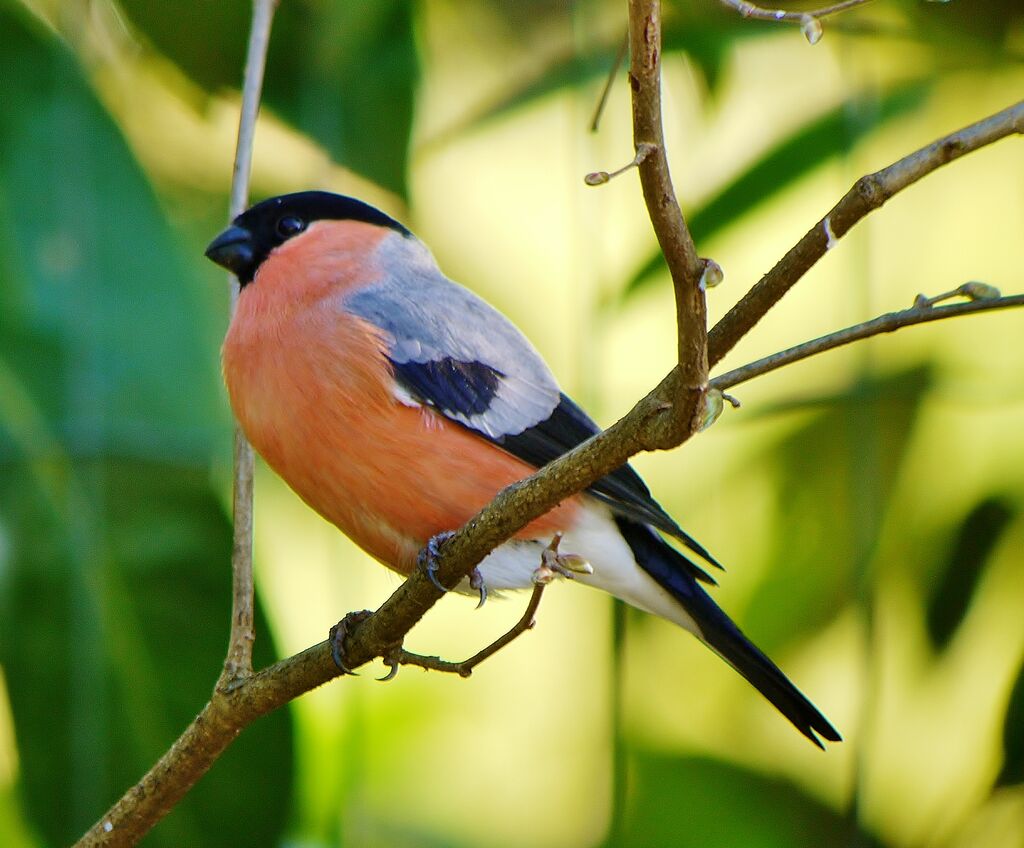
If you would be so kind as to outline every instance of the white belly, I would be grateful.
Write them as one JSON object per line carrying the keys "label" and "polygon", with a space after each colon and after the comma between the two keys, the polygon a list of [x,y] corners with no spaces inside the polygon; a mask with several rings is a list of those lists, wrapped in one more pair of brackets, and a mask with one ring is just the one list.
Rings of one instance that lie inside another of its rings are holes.
{"label": "white belly", "polygon": [[[576,575],[576,581],[605,591],[640,609],[676,623],[699,637],[699,629],[680,603],[665,591],[637,564],[632,551],[620,533],[608,507],[593,498],[584,498],[574,527],[564,533],[559,549],[562,554],[576,554],[589,562],[593,569],[593,575]],[[534,573],[541,564],[541,552],[550,543],[550,539],[511,540],[493,551],[478,566],[487,589],[494,592],[532,588]],[[476,595],[467,578],[457,587],[460,592]]]}

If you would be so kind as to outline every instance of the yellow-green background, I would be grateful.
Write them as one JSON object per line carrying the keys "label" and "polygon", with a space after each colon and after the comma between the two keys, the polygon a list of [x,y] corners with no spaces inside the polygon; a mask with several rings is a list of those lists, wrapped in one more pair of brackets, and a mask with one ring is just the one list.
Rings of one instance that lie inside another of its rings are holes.
{"label": "yellow-green background", "polygon": [[[547,592],[536,629],[465,681],[407,669],[386,686],[366,674],[330,684],[250,729],[145,843],[156,846],[909,846],[1013,848],[1024,843],[1024,352],[1021,315],[1010,311],[906,330],[800,364],[737,389],[744,405],[677,452],[636,458],[656,497],[729,567],[714,595],[832,720],[847,740],[823,753],[809,746],[750,686],[686,634],[571,584]],[[0,1],[0,663],[0,844],[17,848],[72,842],[167,746],[207,697],[222,659],[228,627],[230,423],[218,376],[217,347],[227,319],[227,281],[200,254],[224,219],[249,6],[241,0],[73,0]],[[282,0],[255,153],[254,197],[317,186],[359,195],[401,218],[432,247],[443,269],[509,314],[543,352],[567,390],[607,424],[664,375],[675,351],[670,285],[655,263],[653,239],[634,174],[588,189],[582,175],[623,165],[632,155],[627,84],[618,75],[598,134],[586,128],[625,26],[624,2],[438,0],[362,3]],[[710,0],[666,3],[665,120],[674,178],[704,254],[725,267],[726,283],[708,294],[712,318],[719,316],[857,179],[947,132],[1020,99],[1024,86],[1024,19],[1016,0],[878,3],[831,23],[813,48],[795,29],[739,20]],[[1009,139],[931,175],[855,228],[722,364],[727,368],[977,278],[1011,292],[1023,290],[1024,146]],[[258,471],[257,520],[260,663],[316,643],[345,611],[377,606],[398,583],[307,509],[269,472]],[[518,617],[521,599],[495,600],[479,612],[455,597],[442,602],[410,636],[409,647],[457,659],[474,651]]]}

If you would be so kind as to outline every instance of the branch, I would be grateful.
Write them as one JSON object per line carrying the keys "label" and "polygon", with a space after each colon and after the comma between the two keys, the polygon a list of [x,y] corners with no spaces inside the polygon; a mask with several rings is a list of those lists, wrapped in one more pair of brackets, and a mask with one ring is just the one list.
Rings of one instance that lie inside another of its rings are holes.
{"label": "branch", "polygon": [[836,14],[867,3],[872,0],[847,0],[816,9],[802,12],[791,12],[780,9],[768,9],[757,5],[746,0],[719,0],[722,4],[737,11],[742,17],[770,21],[779,21],[801,23],[803,17],[810,16],[816,18],[820,18]]}
{"label": "branch", "polygon": [[[218,686],[207,705],[151,770],[76,843],[76,848],[133,845],[173,808],[248,724],[341,674],[331,655],[331,647],[327,640],[227,686]],[[679,394],[674,370],[622,420],[530,477],[503,490],[492,503],[447,541],[440,552],[435,576],[444,586],[455,586],[489,552],[534,519],[627,461],[634,453],[662,446],[657,440],[670,428],[663,423],[674,406],[668,399]],[[347,636],[345,658],[350,668],[356,668],[379,656],[387,656],[442,595],[423,571],[416,570],[385,603]]]}
{"label": "branch", "polygon": [[942,166],[1011,134],[1024,132],[1024,100],[998,113],[942,138],[875,173],[861,177],[828,214],[811,228],[804,236],[716,325],[709,334],[709,364],[713,366],[723,358],[735,345],[827,251],[859,221],[900,191]]}
{"label": "branch", "polygon": [[1024,293],[939,307],[923,306],[916,305],[905,310],[888,313],[866,322],[861,323],[787,349],[718,376],[710,381],[711,388],[723,390],[811,356],[873,336],[894,331],[903,327],[992,310],[1024,306]]}
{"label": "branch", "polygon": [[[252,674],[252,647],[255,639],[254,620],[253,547],[253,500],[254,456],[252,448],[237,421],[234,429],[233,484],[232,613],[228,649],[218,686],[226,686],[239,679]],[[249,188],[256,122],[259,110],[268,47],[276,0],[255,0],[243,82],[241,110],[232,177],[229,208],[229,223],[248,206]],[[237,278],[229,274],[232,316],[236,308],[240,289]]]}
{"label": "branch", "polygon": [[812,45],[819,41],[823,32],[820,19],[832,15],[863,5],[871,0],[844,0],[828,6],[802,12],[792,12],[780,9],[768,9],[744,0],[719,0],[722,4],[737,11],[742,17],[775,22],[798,23],[807,39]]}
{"label": "branch", "polygon": [[675,295],[678,341],[677,353],[680,389],[687,394],[682,400],[689,413],[684,410],[678,416],[677,445],[698,428],[697,411],[707,385],[707,318],[705,298],[701,280],[704,264],[698,255],[675,194],[666,156],[661,109],[661,10],[659,0],[629,0],[630,82],[633,101],[633,125],[634,145],[638,153],[648,150],[638,165],[643,194],[651,221],[672,277]]}

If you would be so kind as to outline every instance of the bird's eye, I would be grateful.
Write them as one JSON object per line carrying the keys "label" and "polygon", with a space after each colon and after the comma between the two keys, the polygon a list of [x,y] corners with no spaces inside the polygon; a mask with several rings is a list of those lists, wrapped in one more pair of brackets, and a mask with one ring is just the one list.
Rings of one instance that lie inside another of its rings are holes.
{"label": "bird's eye", "polygon": [[306,224],[302,219],[291,215],[280,218],[277,222],[276,227],[277,234],[281,237],[285,239],[289,238],[305,230]]}

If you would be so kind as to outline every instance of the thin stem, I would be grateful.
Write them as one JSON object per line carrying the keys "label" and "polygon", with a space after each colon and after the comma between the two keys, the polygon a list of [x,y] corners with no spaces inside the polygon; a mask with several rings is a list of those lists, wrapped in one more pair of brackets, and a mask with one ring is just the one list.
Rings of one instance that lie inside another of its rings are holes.
{"label": "thin stem", "polygon": [[1006,109],[937,140],[875,173],[861,177],[825,217],[816,223],[804,236],[711,330],[708,341],[709,364],[713,366],[722,359],[749,330],[755,326],[781,297],[859,221],[881,206],[894,195],[945,164],[1012,134],[1024,132],[1024,100]]}
{"label": "thin stem", "polygon": [[704,267],[676,198],[666,155],[661,112],[661,6],[659,0],[629,0],[630,80],[632,99],[634,146],[639,153],[642,144],[652,148],[638,165],[643,193],[651,221],[671,274],[675,292],[678,344],[678,382],[682,396],[673,400],[684,403],[676,417],[679,441],[699,426],[698,408],[707,380],[707,318],[704,292],[699,282]]}
{"label": "thin stem", "polygon": [[737,11],[742,17],[760,20],[788,22],[802,24],[808,17],[815,18],[820,18],[836,14],[867,3],[872,0],[847,0],[816,9],[799,12],[793,12],[780,9],[770,9],[759,6],[746,0],[719,0],[722,4]]}
{"label": "thin stem", "polygon": [[[76,848],[134,846],[160,819],[168,813],[220,756],[247,722],[241,714],[231,710],[216,694],[182,735],[138,783],[127,791],[76,844]],[[232,557],[233,581],[233,605],[228,651],[217,689],[252,675],[253,611],[252,549],[253,509],[253,453],[237,425],[235,433],[233,502],[234,530]],[[244,75],[241,112],[231,188],[230,217],[234,218],[247,205],[254,136],[271,27],[277,0],[254,0],[247,60]],[[231,307],[233,313],[238,295],[238,281],[231,277]]]}
{"label": "thin stem", "polygon": [[992,310],[1024,306],[1024,293],[1000,298],[973,301],[938,307],[925,307],[915,306],[905,310],[885,314],[869,321],[852,326],[779,352],[718,376],[710,381],[711,387],[723,390],[811,356],[873,336],[894,331],[903,327]]}
{"label": "thin stem", "polygon": [[598,132],[600,121],[609,98],[612,86],[625,58],[629,45],[629,36],[627,31],[620,44],[611,66],[593,115],[590,127],[591,132]]}
{"label": "thin stem", "polygon": [[[254,642],[253,519],[254,456],[252,447],[236,422],[234,433],[233,478],[232,614],[228,648],[219,686],[229,685],[238,679],[252,674],[252,647]],[[247,208],[256,123],[259,109],[271,28],[277,0],[255,0],[243,84],[241,109],[230,193],[229,221]],[[236,277],[229,275],[232,315],[236,307],[240,288]]]}
{"label": "thin stem", "polygon": [[425,656],[409,652],[400,646],[385,656],[385,662],[391,666],[391,671],[383,680],[388,680],[394,677],[400,665],[411,665],[425,669],[457,674],[463,677],[469,677],[475,667],[535,626],[535,618],[546,584],[536,583],[527,606],[521,618],[504,634],[471,657],[461,662],[447,661],[435,656]]}

